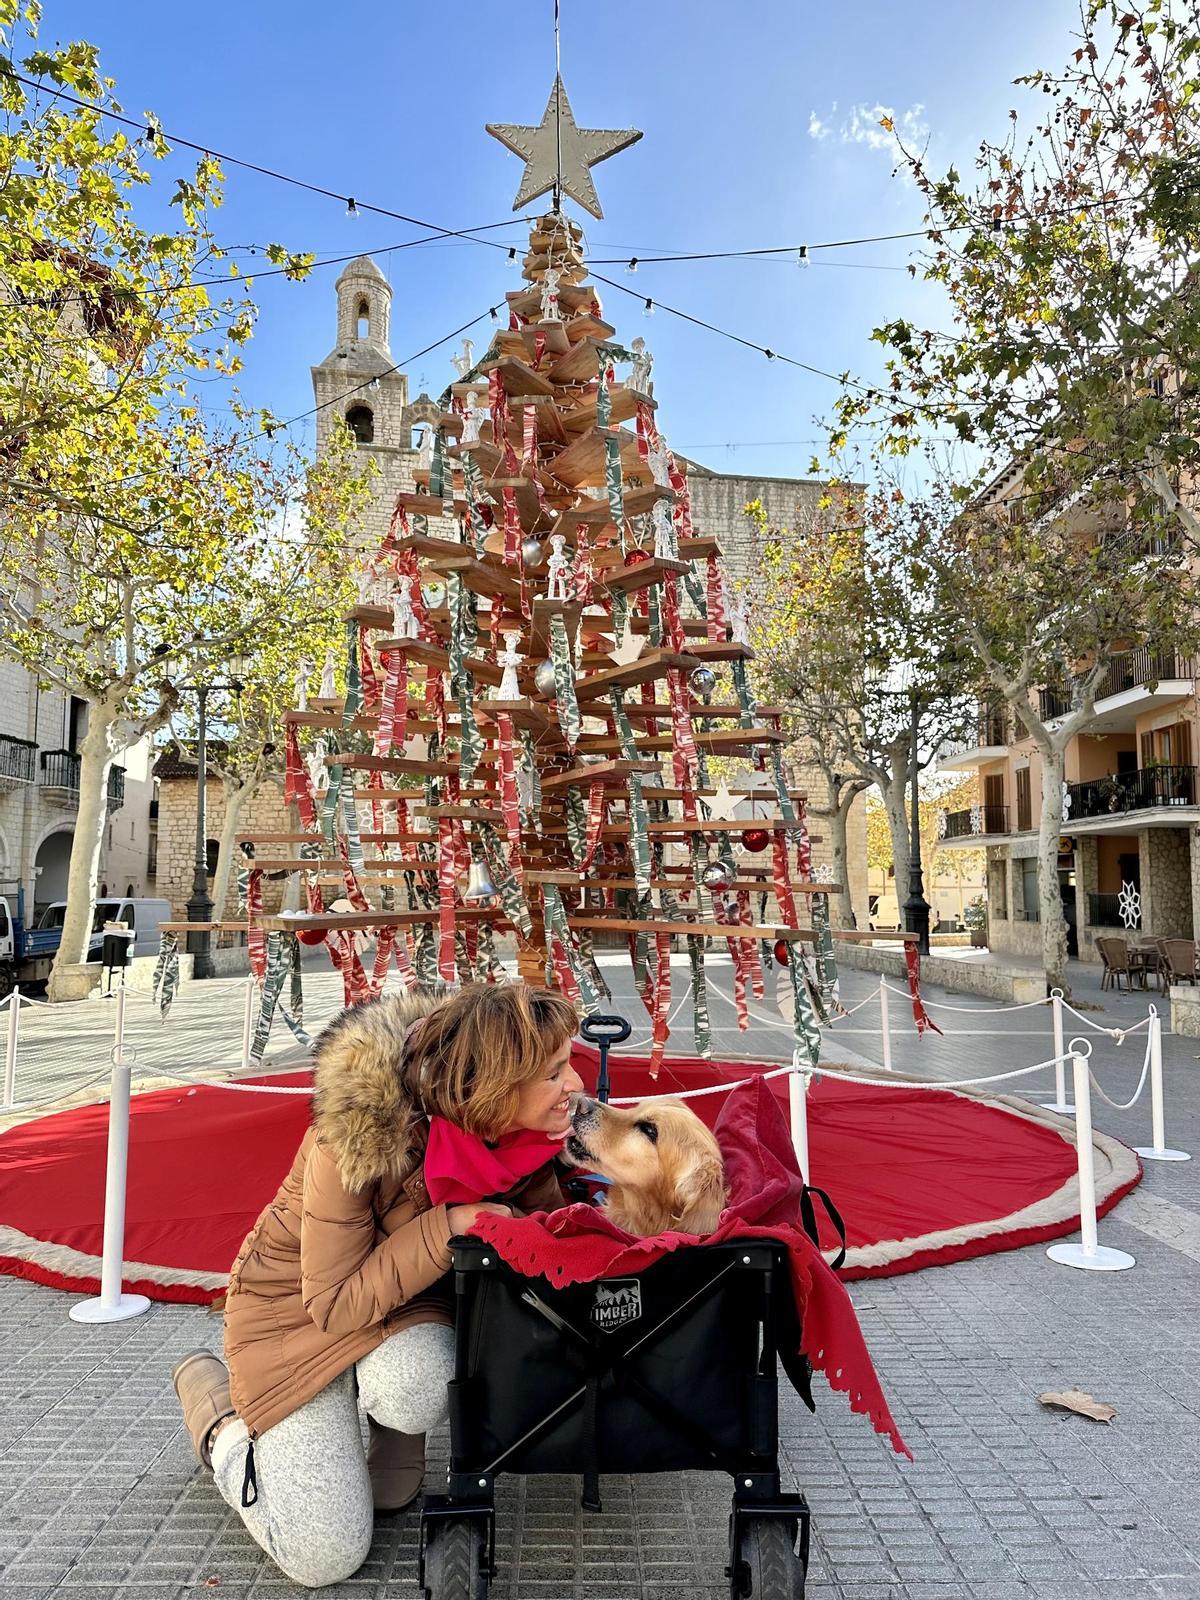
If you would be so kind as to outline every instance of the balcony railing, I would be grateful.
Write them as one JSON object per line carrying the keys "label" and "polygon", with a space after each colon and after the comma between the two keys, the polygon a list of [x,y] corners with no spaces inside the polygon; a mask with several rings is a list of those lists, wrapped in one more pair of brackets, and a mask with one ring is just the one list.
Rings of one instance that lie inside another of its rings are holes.
{"label": "balcony railing", "polygon": [[1087,898],[1087,921],[1089,926],[1100,927],[1124,927],[1120,912],[1120,894],[1115,892],[1105,893],[1088,893]]}
{"label": "balcony railing", "polygon": [[78,801],[80,780],[80,758],[78,754],[67,750],[43,751],[40,758],[40,787],[50,797],[64,800],[69,803]]}
{"label": "balcony railing", "polygon": [[1043,721],[1055,719],[1067,715],[1071,709],[1070,697],[1061,690],[1044,688],[1039,691],[1039,713]]}
{"label": "balcony railing", "polygon": [[1097,701],[1133,688],[1151,686],[1165,680],[1192,679],[1195,675],[1195,664],[1192,658],[1178,655],[1173,652],[1156,652],[1147,647],[1139,647],[1114,657],[1096,693]]}
{"label": "balcony railing", "polygon": [[0,789],[7,789],[33,783],[36,776],[37,744],[7,735],[0,735]]}
{"label": "balcony railing", "polygon": [[1003,805],[984,805],[946,815],[945,839],[962,838],[988,834],[1004,834],[1008,832],[1008,807]]}
{"label": "balcony railing", "polygon": [[946,761],[976,749],[1003,746],[1007,744],[1006,717],[1003,709],[981,707],[974,727],[961,738],[942,746],[941,759]]}
{"label": "balcony railing", "polygon": [[1069,785],[1070,805],[1066,823],[1130,812],[1174,806],[1191,806],[1197,804],[1197,768],[1193,766],[1164,765],[1145,768],[1084,783]]}

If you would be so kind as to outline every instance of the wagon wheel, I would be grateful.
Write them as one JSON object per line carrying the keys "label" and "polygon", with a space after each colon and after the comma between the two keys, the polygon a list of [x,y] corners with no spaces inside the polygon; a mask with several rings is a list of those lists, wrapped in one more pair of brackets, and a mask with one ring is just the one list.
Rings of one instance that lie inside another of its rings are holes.
{"label": "wagon wheel", "polygon": [[486,1600],[489,1578],[486,1568],[486,1533],[484,1525],[477,1519],[445,1520],[439,1519],[430,1526],[425,1554],[424,1592],[427,1600]]}
{"label": "wagon wheel", "polygon": [[783,1517],[751,1517],[742,1522],[731,1594],[740,1597],[751,1597],[755,1600],[804,1600],[807,1562],[796,1552],[795,1525]]}

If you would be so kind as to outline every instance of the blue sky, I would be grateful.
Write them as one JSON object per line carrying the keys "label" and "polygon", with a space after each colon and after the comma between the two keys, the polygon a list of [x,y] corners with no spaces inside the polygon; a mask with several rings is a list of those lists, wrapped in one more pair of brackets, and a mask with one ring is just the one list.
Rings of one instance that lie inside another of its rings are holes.
{"label": "blue sky", "polygon": [[[886,233],[920,225],[920,198],[893,170],[874,108],[886,108],[928,146],[931,166],[968,168],[980,135],[1003,136],[1009,106],[1038,109],[1012,78],[1066,57],[1076,8],[1072,0],[1004,0],[1002,7],[964,6],[960,0],[861,0],[837,9],[803,0],[602,0],[563,0],[563,77],[580,126],[640,127],[643,141],[594,170],[605,220],[583,219],[593,255],[734,249]],[[485,121],[538,122],[554,72],[551,0],[330,6],[327,0],[267,0],[179,9],[140,0],[47,0],[42,40],[86,37],[96,44],[130,114],[153,110],[167,131],[449,228],[499,222],[510,216],[522,166],[482,129]],[[890,243],[821,254],[803,271],[792,260],[715,262],[600,269],[635,289],[821,368],[877,373],[871,326],[895,315],[935,315],[935,301],[903,271],[910,246]],[[654,352],[659,421],[674,446],[723,471],[802,474],[837,387],[660,314],[644,322],[639,301],[607,290],[605,312],[627,339],[641,332]],[[498,251],[455,241],[379,257],[393,284],[392,352],[400,360],[496,302],[519,281]],[[232,168],[215,231],[230,246],[273,241],[325,255],[378,250],[414,236],[412,229]],[[241,383],[246,397],[287,417],[313,404],[308,366],[326,356],[334,340],[334,267],[316,270],[303,285],[263,279],[255,292],[262,313]],[[435,393],[451,376],[449,347],[410,368],[411,386]],[[154,190],[169,194],[173,157]],[[517,219],[499,238],[524,243]]]}

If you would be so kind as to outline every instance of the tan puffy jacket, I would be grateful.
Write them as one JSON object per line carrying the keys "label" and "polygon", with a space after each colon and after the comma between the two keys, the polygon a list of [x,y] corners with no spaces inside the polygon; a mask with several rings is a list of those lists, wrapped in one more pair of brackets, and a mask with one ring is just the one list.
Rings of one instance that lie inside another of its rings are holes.
{"label": "tan puffy jacket", "polygon": [[[255,1437],[288,1416],[394,1331],[419,1322],[452,1323],[450,1231],[446,1205],[431,1206],[420,1168],[428,1127],[405,1083],[400,1045],[406,1026],[435,1003],[426,996],[392,996],[348,1010],[318,1040],[314,1086],[314,1122],[275,1198],[258,1219],[233,1266],[225,1309],[225,1347],[234,1406]],[[556,1209],[564,1200],[552,1166],[546,1166],[501,1197],[521,1212]]]}

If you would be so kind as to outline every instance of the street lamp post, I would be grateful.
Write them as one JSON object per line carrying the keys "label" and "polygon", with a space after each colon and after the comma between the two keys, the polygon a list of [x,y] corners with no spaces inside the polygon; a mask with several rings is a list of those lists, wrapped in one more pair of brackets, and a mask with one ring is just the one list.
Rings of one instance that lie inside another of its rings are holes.
{"label": "street lamp post", "polygon": [[192,894],[186,904],[187,922],[205,925],[187,935],[187,950],[193,957],[193,977],[199,980],[214,976],[211,928],[214,906],[208,887],[206,791],[207,763],[207,724],[208,696],[215,690],[226,689],[239,696],[245,686],[242,681],[244,662],[240,655],[230,656],[230,681],[226,683],[205,683],[181,684],[176,687],[196,693],[198,713],[195,852]]}
{"label": "street lamp post", "polygon": [[918,947],[922,955],[928,955],[930,948],[930,906],[925,897],[921,853],[919,807],[918,762],[919,702],[916,684],[910,686],[910,866],[908,896],[904,908],[906,930],[918,934]]}

